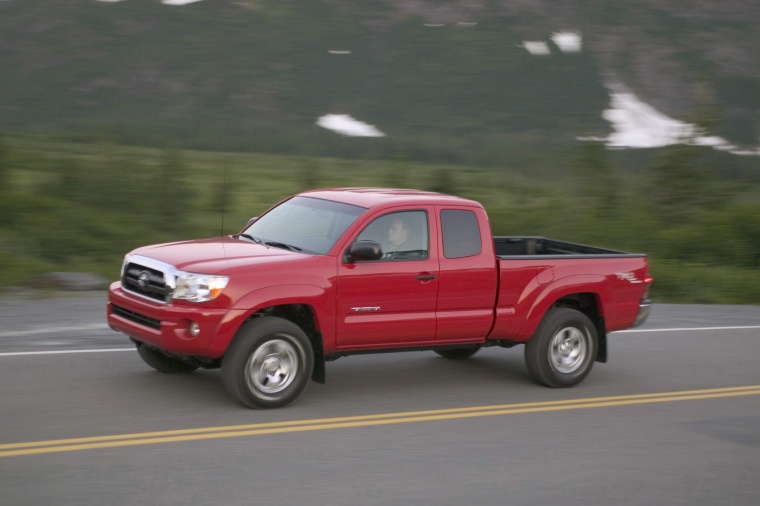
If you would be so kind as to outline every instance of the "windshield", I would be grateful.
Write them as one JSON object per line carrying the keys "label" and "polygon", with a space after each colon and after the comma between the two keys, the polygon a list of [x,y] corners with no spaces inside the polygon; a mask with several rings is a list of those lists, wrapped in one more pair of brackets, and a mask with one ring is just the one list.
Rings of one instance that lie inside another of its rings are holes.
{"label": "windshield", "polygon": [[267,212],[246,229],[241,236],[270,246],[309,253],[326,254],[347,229],[365,210],[363,207],[308,197],[294,197]]}

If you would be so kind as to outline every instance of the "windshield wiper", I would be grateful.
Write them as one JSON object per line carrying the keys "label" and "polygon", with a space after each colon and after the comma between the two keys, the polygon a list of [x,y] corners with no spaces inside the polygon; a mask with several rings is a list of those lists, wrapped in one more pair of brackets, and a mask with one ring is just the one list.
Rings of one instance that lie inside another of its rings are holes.
{"label": "windshield wiper", "polygon": [[303,250],[302,249],[295,246],[280,242],[272,241],[268,241],[264,242],[264,244],[269,246],[281,248],[291,251],[299,252]]}
{"label": "windshield wiper", "polygon": [[258,244],[264,244],[262,240],[258,238],[245,233],[240,233],[242,234],[237,234],[237,237],[243,237],[247,239],[251,240]]}
{"label": "windshield wiper", "polygon": [[252,236],[246,233],[237,234],[237,237],[243,237],[250,240],[254,241],[255,243],[289,250],[290,251],[300,252],[304,250],[299,247],[284,243],[275,241],[265,241],[257,237]]}

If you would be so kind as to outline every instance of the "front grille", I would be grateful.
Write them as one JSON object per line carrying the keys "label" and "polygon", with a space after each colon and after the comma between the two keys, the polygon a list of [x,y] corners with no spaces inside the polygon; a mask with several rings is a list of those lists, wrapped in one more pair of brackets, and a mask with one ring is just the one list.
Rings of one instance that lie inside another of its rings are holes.
{"label": "front grille", "polygon": [[169,302],[171,297],[172,289],[166,284],[164,274],[162,271],[149,267],[134,263],[128,263],[124,271],[122,282],[123,289],[141,296],[160,302]]}
{"label": "front grille", "polygon": [[161,324],[160,320],[155,319],[130,310],[121,307],[113,304],[112,303],[111,307],[114,314],[131,321],[160,331]]}

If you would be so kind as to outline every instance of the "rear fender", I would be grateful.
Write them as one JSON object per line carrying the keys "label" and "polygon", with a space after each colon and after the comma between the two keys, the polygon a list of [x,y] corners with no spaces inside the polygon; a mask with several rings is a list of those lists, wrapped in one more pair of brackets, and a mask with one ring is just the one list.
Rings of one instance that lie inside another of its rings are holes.
{"label": "rear fender", "polygon": [[[516,340],[521,341],[527,341],[533,336],[547,311],[561,299],[571,295],[583,293],[591,293],[595,295],[600,319],[604,319],[604,309],[603,305],[606,298],[606,290],[605,277],[598,275],[576,275],[558,279],[546,285],[537,296],[528,312],[526,320]],[[600,338],[604,335],[600,332]]]}

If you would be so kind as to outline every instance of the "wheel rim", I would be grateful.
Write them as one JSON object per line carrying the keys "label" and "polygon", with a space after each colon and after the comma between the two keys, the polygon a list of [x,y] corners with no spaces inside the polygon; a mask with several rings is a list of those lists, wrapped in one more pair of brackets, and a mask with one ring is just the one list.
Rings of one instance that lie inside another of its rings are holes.
{"label": "wheel rim", "polygon": [[569,374],[577,371],[584,362],[588,353],[588,338],[580,329],[573,327],[569,327],[558,330],[553,337],[550,343],[549,352],[549,359],[554,369],[561,373]]}
{"label": "wheel rim", "polygon": [[253,390],[269,395],[281,392],[292,384],[297,374],[299,361],[297,350],[291,342],[280,339],[274,339],[263,344],[251,355],[246,365],[245,375],[248,386]]}

